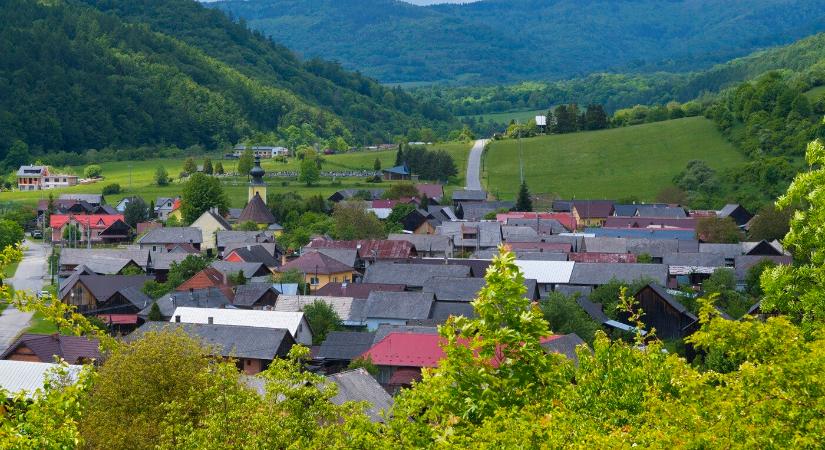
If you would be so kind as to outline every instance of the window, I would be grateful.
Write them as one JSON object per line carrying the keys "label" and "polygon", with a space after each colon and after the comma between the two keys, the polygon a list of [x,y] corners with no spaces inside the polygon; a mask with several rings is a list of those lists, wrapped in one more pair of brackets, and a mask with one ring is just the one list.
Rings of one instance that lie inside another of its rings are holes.
{"label": "window", "polygon": [[338,277],[336,276],[334,276],[332,280],[333,283],[337,283],[338,281]]}
{"label": "window", "polygon": [[319,279],[316,277],[311,277],[310,280],[310,284],[313,285],[318,285],[319,283]]}

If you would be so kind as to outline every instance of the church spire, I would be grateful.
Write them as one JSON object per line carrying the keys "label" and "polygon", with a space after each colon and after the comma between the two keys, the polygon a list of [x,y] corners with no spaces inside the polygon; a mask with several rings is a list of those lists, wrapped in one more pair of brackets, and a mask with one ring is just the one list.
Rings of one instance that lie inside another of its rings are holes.
{"label": "church spire", "polygon": [[267,186],[263,179],[265,172],[260,163],[260,157],[256,156],[254,162],[253,168],[251,169],[249,174],[251,178],[248,191],[248,201],[252,201],[255,195],[259,195],[265,204],[266,200],[266,194]]}

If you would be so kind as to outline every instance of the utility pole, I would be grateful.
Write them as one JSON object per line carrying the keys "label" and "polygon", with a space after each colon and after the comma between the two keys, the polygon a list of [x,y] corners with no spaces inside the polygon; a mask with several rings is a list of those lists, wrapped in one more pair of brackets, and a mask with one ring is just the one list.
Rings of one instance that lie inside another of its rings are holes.
{"label": "utility pole", "polygon": [[129,189],[131,192],[132,184],[132,164],[131,161],[128,165],[129,171]]}
{"label": "utility pole", "polygon": [[519,123],[518,135],[519,151],[520,173],[520,181],[523,185],[524,181],[524,177],[523,154],[523,149],[521,137],[521,130],[520,125]]}

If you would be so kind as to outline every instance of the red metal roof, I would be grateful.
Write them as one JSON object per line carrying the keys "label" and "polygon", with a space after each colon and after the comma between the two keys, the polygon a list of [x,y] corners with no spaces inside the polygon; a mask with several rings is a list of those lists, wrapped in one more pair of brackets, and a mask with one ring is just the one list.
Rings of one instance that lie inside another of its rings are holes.
{"label": "red metal roof", "polygon": [[359,257],[367,259],[405,259],[414,256],[414,245],[408,241],[398,240],[361,240],[339,241],[330,241],[318,239],[310,242],[307,247],[314,248],[358,249]]}
{"label": "red metal roof", "polygon": [[444,353],[440,346],[442,338],[438,335],[432,334],[402,333],[391,333],[360,356],[370,358],[375,365],[411,367],[436,367],[439,360],[444,357]]}
{"label": "red metal roof", "polygon": [[137,324],[138,318],[137,314],[103,314],[96,316],[105,323],[110,324],[122,325],[127,324],[125,325]]}
{"label": "red metal roof", "polygon": [[373,200],[371,203],[371,207],[376,209],[381,208],[385,208],[390,209],[392,208],[397,204],[400,202],[397,200]]}
{"label": "red metal roof", "polygon": [[[439,362],[445,355],[440,345],[445,341],[437,334],[426,334],[397,332],[389,334],[383,339],[360,356],[364,358],[369,358],[376,365],[403,367],[437,367]],[[551,335],[540,339],[541,343],[550,342],[563,336],[561,335]],[[489,362],[495,367],[502,363],[497,357]],[[496,354],[501,353],[497,349]]]}
{"label": "red metal roof", "polygon": [[50,227],[55,228],[61,228],[71,219],[85,227],[90,227],[93,229],[103,229],[107,228],[119,220],[124,222],[124,217],[122,214],[104,215],[95,214],[93,215],[70,215],[54,214],[50,216]]}
{"label": "red metal roof", "polygon": [[418,191],[420,195],[423,195],[429,198],[439,200],[443,197],[443,186],[440,184],[416,184],[415,186]]}
{"label": "red metal roof", "polygon": [[537,218],[543,220],[556,220],[569,230],[573,230],[576,229],[576,222],[571,213],[548,213],[526,212],[509,212],[505,213],[496,214],[496,220],[505,225],[508,219],[535,219]]}

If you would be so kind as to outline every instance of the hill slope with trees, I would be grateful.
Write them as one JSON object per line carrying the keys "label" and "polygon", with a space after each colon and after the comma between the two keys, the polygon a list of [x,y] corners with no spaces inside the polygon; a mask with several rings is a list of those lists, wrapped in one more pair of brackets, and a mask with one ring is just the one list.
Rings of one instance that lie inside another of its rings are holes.
{"label": "hill slope with trees", "polygon": [[606,0],[488,0],[462,5],[436,5],[423,7],[390,0],[226,0],[213,5],[247,21],[255,28],[306,55],[338,59],[348,68],[356,68],[385,82],[449,81],[498,83],[529,79],[560,79],[608,70],[647,72],[659,70],[681,72],[699,69],[770,46],[785,44],[825,29],[825,12],[818,0],[761,0],[745,2],[724,2],[716,0],[681,0],[677,1],[635,0],[618,2]]}
{"label": "hill slope with trees", "polygon": [[111,146],[165,145],[218,147],[257,133],[283,133],[289,126],[303,127],[320,138],[343,137],[350,141],[354,135],[371,142],[384,141],[411,128],[427,127],[442,131],[451,128],[449,113],[427,108],[399,90],[386,88],[372,80],[344,70],[336,64],[318,60],[304,62],[284,48],[232,21],[217,11],[208,9],[191,0],[176,0],[41,2],[10,0],[0,5],[0,158],[17,140],[27,143],[34,153],[58,150],[78,151]]}

